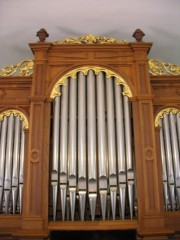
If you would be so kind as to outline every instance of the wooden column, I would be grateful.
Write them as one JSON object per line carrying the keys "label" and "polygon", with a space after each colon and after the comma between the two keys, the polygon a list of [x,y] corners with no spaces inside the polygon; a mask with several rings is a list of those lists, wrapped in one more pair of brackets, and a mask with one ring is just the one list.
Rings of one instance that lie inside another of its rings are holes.
{"label": "wooden column", "polygon": [[44,157],[43,153],[44,135],[44,131],[45,105],[45,93],[46,67],[47,59],[48,55],[48,51],[51,45],[50,43],[39,42],[41,43],[29,44],[35,56],[34,61],[34,71],[32,84],[32,88],[30,100],[30,112],[29,137],[28,156],[28,160],[26,174],[26,188],[25,192],[26,196],[24,204],[26,206],[22,225],[22,229],[35,230],[43,230],[44,218],[43,219],[44,213],[43,205],[44,192],[43,173]]}
{"label": "wooden column", "polygon": [[137,176],[138,200],[138,214],[140,222],[141,229],[139,229],[139,233],[143,236],[151,234],[152,235],[158,233],[163,236],[167,234],[167,229],[165,229],[164,218],[164,213],[162,210],[162,206],[163,204],[161,195],[162,193],[161,184],[159,180],[159,174],[161,174],[157,157],[155,134],[154,121],[153,108],[151,88],[149,75],[148,70],[148,63],[147,54],[151,46],[151,43],[145,43],[140,42],[131,44],[132,49],[133,47],[134,54],[136,74],[136,82],[137,100],[133,102],[134,129],[136,162]]}

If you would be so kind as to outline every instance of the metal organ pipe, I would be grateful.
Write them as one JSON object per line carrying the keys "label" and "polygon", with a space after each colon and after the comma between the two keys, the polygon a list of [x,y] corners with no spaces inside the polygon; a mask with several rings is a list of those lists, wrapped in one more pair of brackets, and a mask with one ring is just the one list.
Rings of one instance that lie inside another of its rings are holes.
{"label": "metal organ pipe", "polygon": [[19,176],[19,164],[20,158],[19,160],[20,140],[20,131],[21,129],[19,116],[18,115],[15,119],[14,139],[13,157],[13,161],[12,178],[12,196],[13,210],[13,214],[15,214],[16,207],[17,201],[18,188]]}
{"label": "metal organ pipe", "polygon": [[5,213],[7,214],[8,212],[10,196],[12,183],[11,177],[12,171],[12,158],[13,140],[13,133],[14,121],[14,117],[12,113],[11,113],[8,119],[8,124],[7,137],[6,154],[6,159],[5,172],[4,185],[4,189],[5,207]]}
{"label": "metal organ pipe", "polygon": [[117,150],[118,170],[119,194],[120,212],[121,218],[124,219],[125,217],[125,209],[126,189],[126,175],[125,156],[125,144],[124,133],[123,106],[122,91],[122,87],[115,84],[115,96],[116,116],[116,128],[117,134],[116,132],[117,142]]}
{"label": "metal organ pipe", "polygon": [[4,179],[5,163],[5,156],[6,142],[7,126],[7,116],[4,116],[3,120],[1,124],[1,137],[0,142],[1,140],[0,149],[0,211],[2,208],[2,204],[4,188]]}
{"label": "metal organ pipe", "polygon": [[80,215],[82,222],[84,219],[85,212],[86,198],[87,187],[86,164],[86,81],[85,77],[82,72],[79,73],[78,86],[78,179],[79,195]]}
{"label": "metal organ pipe", "polygon": [[107,133],[108,145],[109,165],[109,183],[110,191],[111,205],[113,220],[115,220],[116,208],[117,187],[116,159],[116,151],[115,132],[115,121],[114,106],[113,85],[113,81],[112,77],[109,79],[106,78],[106,86],[107,106]]}
{"label": "metal organ pipe", "polygon": [[179,205],[180,203],[180,158],[179,154],[178,139],[176,128],[175,121],[176,121],[176,117],[171,111],[169,115],[170,124],[171,140],[172,142],[171,147],[172,145],[173,161],[174,171],[175,185],[178,199]]}
{"label": "metal organ pipe", "polygon": [[24,126],[24,122],[22,122],[21,127],[21,134],[20,138],[21,136],[20,147],[20,160],[19,177],[19,199],[20,215],[22,212],[22,198],[23,192],[24,176],[24,165],[25,149],[25,139]]}
{"label": "metal organ pipe", "polygon": [[77,162],[76,150],[77,126],[77,118],[76,120],[77,114],[77,83],[76,79],[70,79],[70,101],[69,120],[69,148],[68,152],[69,168],[69,187],[70,199],[71,215],[71,219],[74,220],[75,209],[76,191],[76,179],[77,175],[76,174],[77,170],[76,166]]}
{"label": "metal organ pipe", "polygon": [[59,119],[60,107],[60,98],[61,97],[57,96],[54,101],[54,106],[53,129],[53,148],[52,167],[51,180],[53,199],[53,218],[55,221],[56,217],[57,202],[58,190],[58,177],[59,159],[59,131],[60,123]]}
{"label": "metal organ pipe", "polygon": [[91,213],[91,217],[93,221],[95,218],[96,201],[97,197],[97,181],[96,154],[96,105],[95,96],[96,98],[95,91],[95,75],[93,71],[89,69],[89,72],[87,76],[87,113],[88,133],[88,180],[89,200]]}
{"label": "metal organ pipe", "polygon": [[124,102],[124,109],[125,133],[126,152],[126,160],[127,172],[128,190],[129,202],[130,210],[130,214],[132,220],[133,214],[133,195],[134,177],[133,163],[132,156],[132,137],[131,122],[130,109],[129,100],[127,96],[123,96]]}
{"label": "metal organ pipe", "polygon": [[68,155],[68,103],[69,103],[68,99],[69,79],[66,79],[66,83],[65,87],[62,88],[61,103],[61,117],[60,136],[60,185],[61,205],[62,219],[64,222],[65,218],[66,200],[67,191],[68,165],[67,159]]}
{"label": "metal organ pipe", "polygon": [[[165,148],[164,143],[164,139],[163,130],[161,126],[160,131],[160,145],[161,151],[162,167],[162,176],[163,182],[164,196],[165,208],[167,211],[168,207],[168,188],[167,177],[166,162]],[[160,123],[162,127],[163,122],[162,124],[162,119],[160,119]]]}
{"label": "metal organ pipe", "polygon": [[103,220],[105,220],[106,211],[107,193],[107,155],[106,151],[107,147],[106,125],[105,120],[105,98],[104,93],[105,95],[104,84],[104,77],[102,72],[100,72],[97,76],[97,82],[96,80],[97,86],[97,119],[98,139],[98,154],[99,174],[99,187],[101,204],[101,208]]}
{"label": "metal organ pipe", "polygon": [[176,116],[177,128],[178,138],[179,142],[178,140],[179,146],[179,150],[180,148],[180,113],[176,114]]}

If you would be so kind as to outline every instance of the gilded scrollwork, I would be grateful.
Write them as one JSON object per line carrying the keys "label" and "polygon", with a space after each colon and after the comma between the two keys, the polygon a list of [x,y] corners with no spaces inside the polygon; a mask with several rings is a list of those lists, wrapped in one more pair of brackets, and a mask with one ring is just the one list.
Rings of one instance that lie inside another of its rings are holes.
{"label": "gilded scrollwork", "polygon": [[180,114],[180,110],[176,108],[166,108],[162,110],[157,114],[157,115],[155,119],[155,127],[161,126],[160,125],[160,119],[163,119],[164,115],[165,114],[169,115],[171,111],[173,114]]}
{"label": "gilded scrollwork", "polygon": [[8,77],[9,76],[32,76],[33,72],[33,68],[34,64],[32,60],[24,60],[22,61],[16,65],[11,65],[4,68],[0,69],[0,76]]}
{"label": "gilded scrollwork", "polygon": [[24,121],[24,129],[28,129],[29,128],[29,124],[27,118],[21,111],[14,109],[9,109],[5,111],[4,110],[1,114],[0,112],[0,121],[3,121],[4,116],[10,117],[9,116],[11,115],[9,114],[13,114],[16,118],[16,116],[19,116],[21,121]]}
{"label": "gilded scrollwork", "polygon": [[156,59],[153,59],[149,60],[149,73],[153,75],[180,75],[180,66],[174,64],[162,62],[162,61]]}
{"label": "gilded scrollwork", "polygon": [[61,93],[58,91],[58,87],[61,85],[66,85],[66,79],[69,77],[75,78],[77,72],[81,72],[85,75],[87,75],[89,70],[93,70],[96,75],[100,72],[105,72],[107,78],[114,77],[115,77],[117,86],[118,85],[123,85],[124,87],[123,95],[125,95],[129,97],[132,97],[132,93],[128,85],[127,84],[120,76],[109,70],[104,68],[92,66],[87,66],[89,67],[84,67],[75,69],[69,72],[59,79],[55,85],[52,91],[51,90],[50,98],[55,98],[56,96],[60,96]]}
{"label": "gilded scrollwork", "polygon": [[95,36],[91,34],[89,34],[89,35],[77,37],[71,38],[67,38],[63,40],[58,40],[54,41],[54,44],[114,44],[112,43],[117,44],[127,44],[127,41],[123,40],[119,40],[119,41],[113,38],[103,37],[99,36]]}

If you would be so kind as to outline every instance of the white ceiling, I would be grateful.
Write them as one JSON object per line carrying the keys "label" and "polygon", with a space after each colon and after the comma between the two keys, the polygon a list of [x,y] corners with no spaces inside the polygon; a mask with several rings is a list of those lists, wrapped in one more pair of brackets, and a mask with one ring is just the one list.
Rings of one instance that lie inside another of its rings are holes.
{"label": "white ceiling", "polygon": [[157,58],[170,63],[180,65],[180,0],[101,0],[93,0],[89,1],[83,0],[0,0],[0,68],[7,66],[11,64],[16,64],[25,59],[32,59],[33,56],[27,43],[39,41],[36,34],[39,29],[43,27],[47,30],[50,36],[46,41],[62,40],[68,37],[76,37],[89,34],[98,35],[115,38],[119,40],[135,41],[132,35],[136,28],[141,28],[145,34],[144,41],[153,42],[153,46],[149,54],[149,58]]}

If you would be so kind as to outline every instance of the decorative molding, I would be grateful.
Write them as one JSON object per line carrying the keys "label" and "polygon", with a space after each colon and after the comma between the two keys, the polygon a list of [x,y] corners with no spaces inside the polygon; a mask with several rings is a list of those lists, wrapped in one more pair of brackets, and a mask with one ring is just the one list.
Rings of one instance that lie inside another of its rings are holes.
{"label": "decorative molding", "polygon": [[53,88],[52,92],[51,90],[50,98],[56,98],[54,97],[59,96],[62,94],[58,91],[58,87],[61,85],[66,85],[66,79],[69,77],[75,78],[77,73],[77,72],[81,72],[85,75],[87,75],[89,70],[93,70],[94,71],[96,75],[100,72],[105,72],[107,78],[114,77],[116,78],[116,84],[119,85],[121,84],[122,85],[125,87],[123,93],[123,95],[125,95],[129,97],[132,97],[132,93],[129,87],[125,81],[119,76],[113,72],[107,69],[99,67],[89,66],[87,67],[83,67],[75,69],[69,72],[59,79]]}
{"label": "decorative molding", "polygon": [[180,110],[175,108],[166,108],[162,110],[156,115],[155,122],[155,127],[160,127],[161,126],[160,121],[160,119],[163,119],[163,115],[165,114],[169,115],[171,111],[173,114],[180,114]]}
{"label": "decorative molding", "polygon": [[150,74],[158,76],[158,75],[162,76],[160,75],[180,75],[180,66],[173,64],[169,63],[165,63],[157,59],[153,59],[149,60],[149,72]]}
{"label": "decorative molding", "polygon": [[100,36],[95,36],[91,34],[89,34],[89,35],[77,37],[67,38],[63,40],[57,40],[52,43],[57,44],[127,44],[127,41],[125,40],[119,40],[119,41],[113,38],[102,37]]}
{"label": "decorative molding", "polygon": [[19,116],[21,121],[24,121],[24,129],[28,129],[29,128],[29,124],[27,119],[25,115],[21,112],[19,110],[13,109],[9,109],[5,111],[4,110],[1,114],[0,112],[0,121],[3,121],[4,116],[10,117],[9,116],[11,115],[9,114],[13,114],[16,118],[16,116]]}
{"label": "decorative molding", "polygon": [[11,76],[32,76],[33,72],[33,70],[34,64],[32,60],[24,60],[22,61],[16,65],[11,65],[4,68],[0,69],[0,76],[6,77]]}

